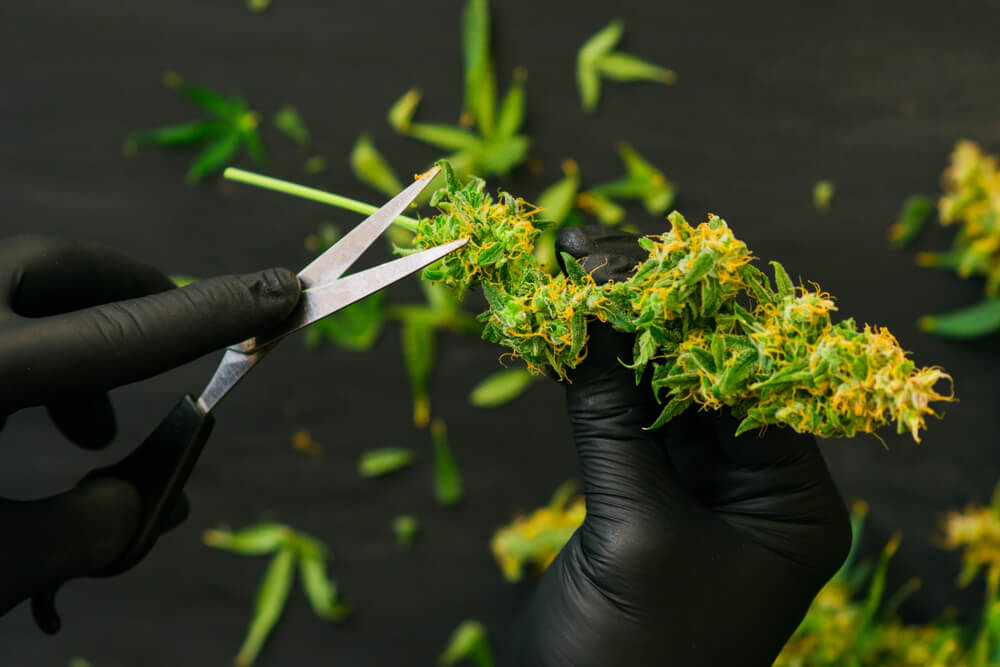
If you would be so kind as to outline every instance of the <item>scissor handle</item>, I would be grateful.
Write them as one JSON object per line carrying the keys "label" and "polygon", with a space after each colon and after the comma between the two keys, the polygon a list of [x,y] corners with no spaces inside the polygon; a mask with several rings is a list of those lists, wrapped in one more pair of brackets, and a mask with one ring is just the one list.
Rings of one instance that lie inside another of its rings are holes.
{"label": "scissor handle", "polygon": [[[144,558],[166,526],[214,424],[214,417],[200,409],[192,395],[185,395],[140,446],[122,460],[110,466],[93,470],[80,480],[80,484],[100,478],[116,478],[127,482],[133,486],[140,496],[140,516],[133,540],[117,559],[101,571],[89,576],[102,577],[115,575],[128,570]],[[53,588],[34,593],[31,603],[32,612],[36,622],[42,631],[49,634],[57,633],[62,624],[55,608],[54,599],[63,582]]]}

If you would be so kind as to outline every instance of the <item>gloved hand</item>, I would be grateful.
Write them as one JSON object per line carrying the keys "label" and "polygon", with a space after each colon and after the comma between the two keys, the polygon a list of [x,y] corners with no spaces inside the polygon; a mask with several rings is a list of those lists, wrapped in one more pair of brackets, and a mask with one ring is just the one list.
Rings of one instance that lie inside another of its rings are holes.
{"label": "gloved hand", "polygon": [[[44,405],[57,428],[74,444],[89,449],[105,447],[115,436],[115,420],[107,390],[146,378],[270,329],[284,319],[296,304],[301,289],[295,275],[283,269],[209,279],[178,289],[160,271],[108,249],[65,240],[20,237],[0,242],[0,429],[7,415],[24,407]],[[36,591],[107,568],[131,541],[140,511],[137,491],[124,481],[96,480],[53,497],[27,502],[0,499],[0,533],[5,536],[0,553],[0,615]],[[184,518],[186,506],[173,519],[174,525]]]}
{"label": "gloved hand", "polygon": [[[634,337],[616,332],[607,326],[591,325],[587,359],[571,374],[566,389],[568,413],[582,471],[587,519],[548,568],[517,626],[505,664],[519,667],[641,665],[769,666],[798,624],[816,593],[844,562],[851,540],[848,512],[835,487],[813,437],[780,428],[733,437],[738,421],[730,416],[691,409],[659,430],[645,431],[659,413],[647,380],[636,387],[633,372],[617,361],[630,361]],[[578,258],[597,281],[624,280],[645,256],[631,235],[599,228],[569,227],[561,233],[556,248]]]}

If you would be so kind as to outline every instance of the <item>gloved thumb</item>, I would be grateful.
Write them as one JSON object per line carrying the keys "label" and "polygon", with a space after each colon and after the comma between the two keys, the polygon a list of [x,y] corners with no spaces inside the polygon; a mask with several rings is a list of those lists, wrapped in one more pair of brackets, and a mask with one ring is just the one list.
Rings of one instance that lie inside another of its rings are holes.
{"label": "gloved thumb", "polygon": [[96,574],[110,565],[129,544],[137,527],[141,501],[136,490],[129,483],[116,479],[104,478],[86,482],[64,493],[37,501],[13,501],[0,499],[0,528],[7,537],[0,553],[0,615],[37,592],[55,588],[71,578]]}

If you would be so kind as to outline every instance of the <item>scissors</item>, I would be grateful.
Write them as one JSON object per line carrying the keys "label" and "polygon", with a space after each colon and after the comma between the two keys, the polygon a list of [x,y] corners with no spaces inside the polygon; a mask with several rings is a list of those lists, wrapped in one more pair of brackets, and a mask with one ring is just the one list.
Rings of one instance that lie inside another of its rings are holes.
{"label": "scissors", "polygon": [[[298,275],[303,290],[296,308],[276,329],[227,348],[215,373],[199,397],[185,395],[137,449],[116,464],[91,471],[79,483],[99,478],[117,478],[130,483],[140,495],[140,513],[137,530],[131,543],[110,566],[92,576],[103,577],[115,575],[130,569],[146,556],[177,510],[182,490],[194,467],[214,424],[213,409],[243,377],[274,349],[283,338],[424,268],[466,244],[468,239],[461,239],[427,249],[342,278],[344,273],[410,204],[441,170],[436,167],[421,176],[304,268]],[[62,623],[54,606],[59,585],[33,594],[31,605],[35,621],[45,633],[57,633]]]}

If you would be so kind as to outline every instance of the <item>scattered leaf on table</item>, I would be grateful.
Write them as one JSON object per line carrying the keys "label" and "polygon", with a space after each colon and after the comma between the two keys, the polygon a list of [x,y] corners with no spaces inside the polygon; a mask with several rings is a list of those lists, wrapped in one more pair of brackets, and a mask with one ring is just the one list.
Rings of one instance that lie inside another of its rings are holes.
{"label": "scattered leaf on table", "polygon": [[588,191],[578,194],[575,200],[575,204],[582,210],[595,215],[600,223],[609,226],[616,225],[624,220],[625,210],[605,195],[591,191]]}
{"label": "scattered leaf on table", "polygon": [[909,244],[919,233],[935,208],[933,202],[929,197],[921,195],[915,195],[908,197],[904,202],[898,220],[889,228],[889,239],[896,247],[903,247]]}
{"label": "scattered leaf on table", "polygon": [[[664,214],[673,202],[676,193],[674,185],[664,176],[663,172],[651,164],[626,142],[620,142],[616,148],[626,169],[625,176],[589,189],[585,194],[600,198],[627,201],[633,200],[640,201],[651,215],[659,216]],[[608,217],[599,215],[604,222]]]}
{"label": "scattered leaf on table", "polygon": [[254,662],[267,637],[280,618],[292,586],[295,570],[297,551],[296,544],[286,542],[272,560],[259,588],[256,599],[253,617],[243,644],[235,660],[236,667],[247,667]]}
{"label": "scattered leaf on table", "polygon": [[272,522],[266,522],[245,528],[234,533],[224,528],[207,530],[203,533],[203,541],[206,545],[241,555],[261,555],[271,553],[279,549],[287,542],[292,531],[285,525]]}
{"label": "scattered leaf on table", "polygon": [[385,321],[384,292],[377,292],[332,314],[316,322],[306,329],[306,345],[314,348],[324,341],[328,341],[348,350],[361,351],[369,349],[377,341]]}
{"label": "scattered leaf on table", "polygon": [[409,549],[413,544],[420,527],[419,521],[414,517],[410,515],[399,515],[394,518],[392,522],[392,528],[398,544],[400,548]]}
{"label": "scattered leaf on table", "polygon": [[819,213],[827,213],[830,209],[831,202],[835,192],[835,187],[832,181],[826,180],[820,180],[814,184],[812,193],[814,206]]}
{"label": "scattered leaf on table", "polygon": [[223,136],[207,146],[190,167],[186,175],[186,179],[191,185],[202,181],[209,175],[222,169],[229,164],[240,148],[241,139],[240,135],[234,132]]}
{"label": "scattered leaf on table", "polygon": [[629,82],[634,81],[648,81],[672,84],[676,82],[676,74],[673,70],[650,63],[632,54],[612,51],[623,35],[624,24],[620,19],[616,19],[589,39],[581,48],[577,56],[577,81],[583,109],[588,112],[594,111],[599,103],[602,76],[617,81]]}
{"label": "scattered leaf on table", "polygon": [[462,493],[462,487],[460,471],[451,451],[447,435],[445,423],[439,419],[435,419],[431,426],[431,433],[434,451],[434,481],[435,497],[440,505],[453,505],[461,499]]}
{"label": "scattered leaf on table", "polygon": [[469,402],[476,407],[495,407],[509,402],[524,392],[533,382],[535,378],[526,368],[514,368],[496,372],[483,379],[470,393]]}
{"label": "scattered leaf on table", "polygon": [[292,106],[284,106],[276,112],[274,119],[274,124],[277,129],[288,137],[301,148],[305,148],[310,142],[310,134],[298,110]]}
{"label": "scattered leaf on table", "polygon": [[311,435],[309,431],[305,429],[300,429],[293,434],[292,439],[292,447],[296,450],[314,457],[320,456],[323,452],[323,448]]}
{"label": "scattered leaf on table", "polygon": [[327,168],[328,164],[326,156],[321,155],[307,157],[303,164],[303,169],[307,174],[314,175],[324,172]]}
{"label": "scattered leaf on table", "polygon": [[347,619],[352,610],[350,606],[339,598],[338,587],[328,576],[326,564],[327,552],[323,545],[308,537],[299,534],[295,539],[299,553],[299,567],[300,581],[313,610],[319,617],[337,622]]}
{"label": "scattered leaf on table", "polygon": [[169,279],[178,287],[183,287],[192,283],[197,282],[199,278],[191,276],[179,274],[174,274],[169,276]]}
{"label": "scattered leaf on table", "polygon": [[164,74],[164,84],[183,95],[211,114],[210,118],[134,133],[125,138],[124,149],[126,155],[132,155],[139,147],[150,145],[174,147],[204,145],[202,151],[188,170],[187,179],[189,183],[197,183],[226,166],[236,155],[242,147],[258,165],[266,165],[267,155],[257,131],[259,115],[247,107],[245,100],[239,96],[228,97],[187,81],[172,71]]}
{"label": "scattered leaf on table", "polygon": [[621,38],[624,30],[624,22],[620,19],[615,19],[610,23],[587,40],[578,52],[576,69],[578,86],[584,110],[589,112],[596,109],[600,95],[600,74],[597,68],[597,61],[611,51]]}
{"label": "scattered leaf on table", "polygon": [[514,70],[513,79],[501,104],[497,121],[496,134],[500,139],[515,135],[521,128],[524,122],[526,102],[525,97],[525,82],[528,72],[523,68],[518,68]]}
{"label": "scattered leaf on table", "polygon": [[369,478],[381,476],[391,473],[411,465],[414,458],[412,450],[400,448],[384,448],[365,451],[358,460],[358,471],[361,476]]}
{"label": "scattered leaf on table", "polygon": [[449,667],[456,664],[462,660],[468,660],[478,667],[493,667],[494,661],[491,648],[488,641],[485,628],[479,621],[467,620],[461,623],[452,634],[444,651],[438,659],[438,666],[443,667]]}
{"label": "scattered leaf on table", "polygon": [[466,150],[479,150],[482,140],[476,135],[459,127],[441,124],[421,123],[411,123],[402,134],[419,140],[443,151]]}
{"label": "scattered leaf on table", "polygon": [[463,11],[463,25],[462,40],[465,71],[465,90],[464,115],[473,119],[483,137],[491,137],[494,132],[496,96],[496,82],[490,47],[490,17],[488,0],[468,0]]}
{"label": "scattered leaf on table", "polygon": [[428,380],[434,364],[435,354],[435,335],[433,325],[424,320],[413,317],[409,317],[404,320],[401,331],[403,354],[410,382],[413,405],[413,421],[416,426],[423,427],[428,423],[430,416],[430,400],[428,390]]}
{"label": "scattered leaf on table", "polygon": [[919,325],[922,330],[942,336],[952,338],[962,339],[979,337],[1000,330],[1000,298],[993,298],[982,301],[978,304],[943,314],[923,317],[919,320]]}
{"label": "scattered leaf on table", "polygon": [[621,82],[644,81],[659,82],[667,84],[672,84],[676,82],[676,74],[673,70],[650,63],[628,53],[613,52],[605,55],[597,60],[596,65],[601,74],[610,79]]}
{"label": "scattered leaf on table", "polygon": [[246,0],[246,4],[247,8],[256,13],[260,13],[266,11],[270,6],[272,0]]}
{"label": "scattered leaf on table", "polygon": [[399,132],[406,132],[410,126],[417,107],[421,98],[421,92],[416,88],[412,88],[396,101],[390,109],[387,115],[389,125]]}
{"label": "scattered leaf on table", "polygon": [[360,136],[356,142],[350,155],[350,165],[353,172],[358,179],[381,193],[391,197],[396,195],[403,189],[403,185],[387,161],[377,149],[369,136],[365,134]]}

